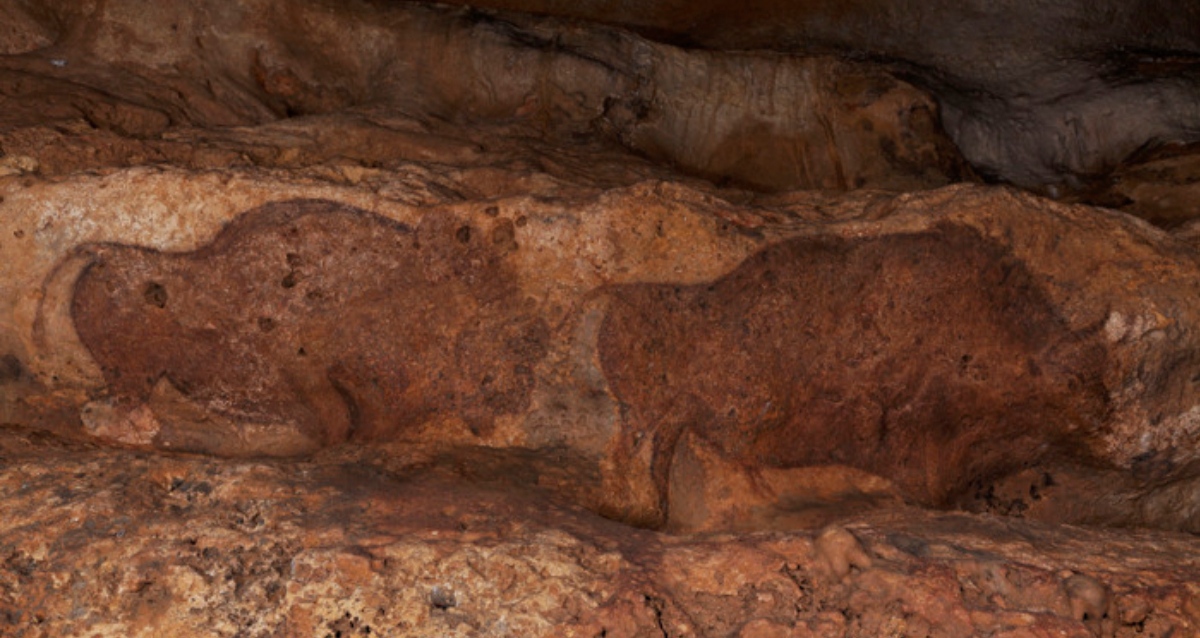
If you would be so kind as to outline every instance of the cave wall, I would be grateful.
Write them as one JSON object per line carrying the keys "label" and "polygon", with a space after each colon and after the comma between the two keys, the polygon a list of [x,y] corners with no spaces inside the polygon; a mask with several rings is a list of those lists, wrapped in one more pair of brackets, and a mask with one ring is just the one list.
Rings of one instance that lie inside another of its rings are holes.
{"label": "cave wall", "polygon": [[155,3],[0,0],[0,633],[7,635],[559,635],[684,636],[969,635],[1188,636],[1200,622],[1200,390],[1200,229],[1195,218],[1196,8],[1164,2],[1118,3],[537,3],[471,5],[301,0]]}
{"label": "cave wall", "polygon": [[1200,46],[1200,9],[1189,3],[1166,0],[1044,3],[1019,0],[951,2],[897,0],[817,1],[789,0],[628,3],[501,0],[469,3],[475,7],[493,7],[606,22],[629,27],[658,39],[694,47],[728,50],[762,50],[804,54],[829,53],[870,60],[892,68],[934,93],[943,111],[946,130],[972,164],[987,177],[1028,187],[1054,188],[1056,192],[1078,190],[1083,182],[1102,177],[1142,147],[1195,142],[1200,116],[1196,109]]}

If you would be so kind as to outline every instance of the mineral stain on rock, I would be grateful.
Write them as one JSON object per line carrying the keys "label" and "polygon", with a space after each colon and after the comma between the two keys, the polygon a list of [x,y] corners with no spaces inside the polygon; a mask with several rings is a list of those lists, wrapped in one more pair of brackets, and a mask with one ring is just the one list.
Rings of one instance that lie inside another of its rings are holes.
{"label": "mineral stain on rock", "polygon": [[[683,437],[750,471],[841,465],[885,477],[907,497],[926,505],[947,506],[975,485],[1040,463],[1089,463],[1088,450],[1107,417],[1103,348],[1094,337],[1070,331],[1020,262],[998,246],[966,227],[944,224],[925,232],[870,239],[798,238],[771,244],[716,281],[696,285],[622,284],[603,289],[610,302],[596,341],[601,369],[620,410],[612,446],[603,462],[634,487],[612,493],[602,511],[622,520],[656,527],[669,521],[672,490],[693,489],[671,467],[693,457],[675,452]],[[414,228],[339,203],[305,200],[266,205],[232,220],[211,243],[189,253],[171,253],[115,244],[85,245],[91,261],[77,281],[71,308],[77,331],[103,372],[113,411],[132,429],[128,442],[227,454],[264,453],[272,431],[298,431],[311,448],[343,442],[431,436],[427,427],[441,418],[461,419],[475,435],[489,435],[497,417],[529,412],[536,368],[551,349],[551,328],[525,301],[504,256],[517,249],[513,226],[478,227],[449,213],[430,213]],[[187,423],[191,433],[167,441],[157,424],[165,418]],[[277,454],[303,451],[285,440]],[[255,423],[231,439],[225,430]]]}
{"label": "mineral stain on rock", "polygon": [[598,340],[602,366],[621,407],[621,434],[615,448],[616,463],[634,472],[648,463],[653,504],[613,514],[648,525],[661,525],[668,513],[671,463],[682,432],[689,431],[748,469],[842,464],[890,478],[907,497],[928,505],[944,505],[977,478],[1003,474],[1040,460],[1068,457],[1086,460],[1089,437],[1101,427],[1108,407],[1101,377],[1105,354],[1089,336],[1070,332],[1020,263],[972,230],[947,224],[928,232],[860,240],[798,238],[769,246],[725,276],[707,285],[642,284],[616,287]]}
{"label": "mineral stain on rock", "polygon": [[[303,433],[316,445],[397,437],[441,414],[458,415],[477,434],[488,434],[498,415],[519,413],[527,407],[534,382],[533,371],[548,349],[549,330],[543,320],[527,311],[513,275],[501,261],[502,254],[468,224],[448,214],[430,214],[415,228],[352,207],[320,200],[296,200],[265,205],[233,219],[210,243],[191,253],[170,253],[116,244],[85,245],[93,260],[78,279],[71,309],[78,334],[101,368],[114,403],[127,410],[146,403],[165,383],[205,413],[233,420],[288,425]],[[208,444],[203,436],[187,445],[199,451],[239,452],[226,445]]]}

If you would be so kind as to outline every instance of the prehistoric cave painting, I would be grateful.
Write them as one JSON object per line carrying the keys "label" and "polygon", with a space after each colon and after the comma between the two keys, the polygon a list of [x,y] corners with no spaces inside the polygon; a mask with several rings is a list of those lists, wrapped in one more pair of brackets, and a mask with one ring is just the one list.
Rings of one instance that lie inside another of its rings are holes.
{"label": "prehistoric cave painting", "polygon": [[460,415],[476,434],[487,434],[497,416],[525,410],[534,382],[533,369],[546,353],[550,333],[544,322],[524,309],[514,276],[503,264],[501,251],[476,228],[449,215],[430,214],[414,229],[362,210],[327,201],[302,200],[270,204],[248,212],[228,224],[210,244],[190,253],[165,253],[138,247],[107,244],[84,247],[94,258],[78,280],[71,308],[78,335],[97,361],[115,401],[128,406],[144,404],[163,380],[193,403],[226,419],[296,424],[318,444],[394,437],[440,413]]}
{"label": "prehistoric cave painting", "polygon": [[970,229],[946,225],[929,232],[864,240],[797,239],[770,246],[712,284],[684,286],[645,284],[615,287],[599,339],[601,364],[621,408],[622,427],[616,450],[617,467],[635,468],[649,460],[655,511],[616,514],[655,526],[667,516],[670,467],[680,434],[688,430],[747,469],[841,464],[889,477],[907,496],[928,505],[943,505],[977,478],[1001,474],[1054,455],[1085,455],[1087,437],[1101,425],[1107,408],[1102,380],[1104,350],[1091,338],[1068,331],[1020,263]]}

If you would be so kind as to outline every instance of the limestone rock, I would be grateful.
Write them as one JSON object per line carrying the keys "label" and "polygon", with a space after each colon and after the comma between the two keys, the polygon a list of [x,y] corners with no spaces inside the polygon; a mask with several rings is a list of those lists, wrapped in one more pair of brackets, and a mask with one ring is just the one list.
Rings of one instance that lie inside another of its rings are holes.
{"label": "limestone rock", "polygon": [[[589,200],[515,200],[425,208],[378,204],[376,213],[328,202],[283,202],[247,212],[215,201],[207,220],[173,213],[203,200],[204,177],[166,172],[150,178],[136,172],[9,192],[3,204],[33,237],[2,239],[24,272],[10,267],[12,317],[4,336],[20,366],[48,390],[87,395],[70,400],[95,432],[126,442],[223,454],[291,454],[342,441],[400,440],[572,450],[593,460],[600,496],[588,506],[624,520],[659,526],[669,518],[671,464],[682,432],[690,432],[738,471],[788,470],[836,463],[883,478],[902,496],[927,505],[1030,509],[1029,499],[995,496],[1029,469],[1095,482],[1109,472],[1124,476],[1077,510],[1051,501],[1041,506],[1079,520],[1197,529],[1196,510],[1150,496],[1158,488],[1189,491],[1197,455],[1195,362],[1185,356],[1197,338],[1196,263],[1191,247],[1122,216],[997,190],[960,187],[921,196],[849,200],[840,220],[800,203],[772,221],[710,198],[699,192],[650,184]],[[325,189],[248,181],[223,193],[237,202],[332,193]],[[166,204],[153,224],[118,200],[131,179]],[[74,216],[65,230],[96,229],[91,236],[46,233],[65,213]],[[780,507],[805,488],[802,482],[777,495]],[[1065,489],[1045,493],[1072,502]],[[85,191],[91,208],[76,208]]]}
{"label": "limestone rock", "polygon": [[867,240],[793,240],[769,245],[720,280],[689,286],[658,284],[617,289],[598,339],[603,369],[624,416],[616,457],[636,459],[647,448],[652,478],[664,498],[672,455],[682,432],[689,430],[744,466],[789,468],[830,464],[848,465],[886,477],[911,498],[934,506],[967,489],[970,483],[1052,455],[1082,453],[1054,448],[1086,431],[1098,433],[1110,407],[1100,374],[1107,364],[1102,345],[1082,334],[1071,332],[1023,267],[974,233],[948,224],[920,234],[901,234]]}
{"label": "limestone rock", "polygon": [[663,0],[620,5],[594,0],[566,3],[544,0],[450,0],[455,3],[589,19],[632,27],[661,40],[712,49],[759,50],[794,53],[837,52],[884,61],[935,94],[944,112],[947,131],[969,161],[984,175],[1028,187],[1047,187],[1068,193],[1103,175],[1140,149],[1171,143],[1195,143],[1199,120],[1196,54],[1200,53],[1200,9],[1187,0],[1075,0],[1043,4],[1014,0],[856,0],[852,2],[773,0],[674,2]]}
{"label": "limestone rock", "polygon": [[[75,286],[71,312],[83,343],[95,357],[118,409],[158,402],[160,384],[221,416],[242,421],[261,421],[302,439],[282,447],[288,452],[319,444],[388,438],[429,421],[439,412],[463,416],[472,432],[490,434],[497,416],[523,413],[529,408],[533,369],[547,353],[547,324],[526,305],[500,257],[512,248],[511,222],[494,224],[490,235],[448,216],[432,216],[419,228],[412,228],[354,209],[327,202],[301,200],[263,206],[227,224],[211,244],[196,252],[179,256],[108,244],[80,247],[94,256]],[[204,443],[202,431],[182,439],[169,429],[156,435],[162,447],[231,453],[280,453],[278,440],[248,437],[239,449]]]}
{"label": "limestone rock", "polygon": [[1014,520],[893,508],[886,514],[852,516],[823,534],[811,531],[740,536],[672,536],[620,526],[547,494],[528,479],[525,459],[503,456],[489,474],[477,455],[433,457],[413,446],[384,450],[347,449],[301,461],[222,460],[186,455],[141,454],[83,444],[8,425],[0,431],[0,494],[6,494],[0,527],[0,630],[11,636],[480,636],[671,636],[1008,635],[1125,636],[1193,634],[1200,619],[1199,567],[1195,537],[1157,532],[1126,532],[1050,527]]}
{"label": "limestone rock", "polygon": [[[373,161],[412,159],[470,165],[492,160],[511,149],[494,148],[489,158],[477,154],[492,143],[484,123],[575,143],[593,137],[608,153],[628,162],[630,151],[674,164],[702,177],[769,190],[872,187],[904,190],[943,185],[971,173],[938,126],[937,106],[924,93],[877,67],[832,59],[751,54],[717,55],[656,44],[619,31],[577,28],[551,21],[404,4],[330,6],[313,0],[259,1],[232,11],[191,3],[166,4],[147,14],[139,3],[107,4],[90,13],[68,3],[47,8],[64,27],[57,58],[41,51],[0,65],[0,92],[14,104],[4,119],[17,126],[0,138],[0,147],[39,159],[43,172],[56,173],[101,165],[163,161],[205,166],[245,162],[270,165],[309,164],[340,155]],[[375,121],[350,121],[346,136],[280,125],[232,137],[209,131],[165,130],[169,127],[263,125],[282,117],[319,116],[351,109],[376,113]],[[61,133],[64,124],[83,130],[83,143]],[[446,122],[477,124],[476,136]]]}
{"label": "limestone rock", "polygon": [[1095,186],[1095,190],[1080,196],[1081,201],[1113,208],[1141,218],[1161,227],[1179,231],[1184,236],[1194,235],[1194,224],[1189,224],[1200,217],[1196,204],[1197,183],[1200,183],[1200,156],[1196,145],[1176,145],[1161,147],[1129,158]]}
{"label": "limestone rock", "polygon": [[[1136,143],[1187,137],[1192,115],[1190,8],[1167,28],[1135,37],[1095,25],[1100,42],[1076,42],[1060,25],[1112,18],[1068,3],[1026,39],[997,38],[999,66],[979,66],[979,51],[936,38],[950,24],[908,5],[848,4],[830,24],[825,5],[798,7],[764,33],[760,1],[721,34],[698,5],[689,31],[712,46],[751,36],[775,51],[700,49],[652,27],[684,8],[628,7],[643,35],[564,19],[413,3],[271,0],[148,4],[0,1],[0,634],[19,636],[347,636],[351,635],[708,636],[1174,636],[1198,633],[1200,583],[1200,242],[1188,216],[1189,147],[1141,151],[1114,173],[1084,175]],[[1142,86],[1156,101],[1131,125],[1098,127],[1096,115]],[[985,176],[1036,185],[1044,196],[980,183],[941,126],[945,125]],[[983,33],[1014,36],[1038,11]],[[1104,58],[1125,94],[1091,75]],[[1133,26],[1167,10],[1131,4]],[[1040,85],[1045,60],[1072,61]],[[863,55],[835,57],[857,33]]]}

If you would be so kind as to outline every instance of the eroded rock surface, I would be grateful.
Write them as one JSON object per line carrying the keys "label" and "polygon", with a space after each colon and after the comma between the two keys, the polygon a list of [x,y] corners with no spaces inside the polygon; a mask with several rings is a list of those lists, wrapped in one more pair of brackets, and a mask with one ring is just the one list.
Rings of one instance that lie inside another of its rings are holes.
{"label": "eroded rock surface", "polygon": [[[1121,216],[985,189],[959,188],[923,196],[863,200],[828,222],[829,211],[801,203],[772,220],[750,210],[680,215],[660,192],[635,190],[602,202],[509,202],[401,209],[383,215],[328,201],[287,201],[237,213],[189,252],[83,241],[43,268],[24,337],[34,356],[15,362],[43,379],[69,373],[88,399],[78,404],[83,424],[96,436],[129,444],[231,455],[300,453],[344,441],[403,440],[430,444],[569,449],[590,461],[596,481],[576,488],[590,508],[625,521],[690,529],[742,528],[734,512],[751,502],[763,518],[804,508],[806,494],[951,505],[1082,521],[1196,529],[1200,509],[1170,505],[1196,482],[1195,316],[1196,263],[1188,246]],[[1082,508],[1071,508],[1072,490],[1044,490],[1053,500],[1013,498],[1030,473],[1070,476],[1077,486],[1108,484]],[[709,251],[711,262],[657,252],[675,236]],[[743,504],[701,486],[715,483],[745,497]]]}
{"label": "eroded rock surface", "polygon": [[[1194,634],[1200,619],[1196,538],[1158,532],[1121,532],[1045,526],[1020,521],[897,508],[873,515],[852,515],[827,530],[733,536],[676,537],[620,526],[545,493],[521,456],[487,460],[468,454],[440,458],[414,446],[340,451],[301,461],[226,460],[99,449],[9,425],[0,432],[0,493],[11,494],[0,516],[0,629],[12,636],[363,636],[945,636],[1162,636]],[[571,465],[559,463],[558,472],[571,475]]]}
{"label": "eroded rock surface", "polygon": [[[243,3],[0,3],[0,634],[22,636],[606,635],[613,636],[1179,636],[1197,633],[1200,571],[1200,238],[1191,210],[1194,10],[1146,2],[1107,12],[1070,3],[1018,12],[1012,3],[931,8],[882,3],[796,5],[765,23],[778,4],[744,2],[737,22],[708,4],[628,6],[643,36],[578,21],[415,4],[261,0]],[[1101,203],[1147,219],[973,183],[978,170],[1071,201]],[[691,47],[653,25],[693,10]],[[1111,175],[1105,166],[1148,141],[1180,143],[1141,151]],[[1135,99],[1138,118],[1105,121]]]}
{"label": "eroded rock surface", "polygon": [[[286,434],[235,445],[216,438],[207,439],[203,429],[138,434],[157,438],[157,445],[205,452],[285,454],[348,440],[367,441],[396,437],[397,433],[426,423],[435,411],[460,414],[474,432],[491,432],[496,414],[520,414],[529,408],[533,368],[547,353],[548,328],[520,296],[509,268],[499,258],[512,249],[512,225],[496,224],[490,236],[467,223],[455,224],[452,217],[431,214],[428,222],[414,229],[354,208],[312,200],[274,204],[245,213],[200,251],[178,255],[122,246],[81,246],[95,256],[77,283],[71,313],[83,342],[98,362],[112,395],[116,410],[97,419],[120,418],[121,413],[150,402],[158,390],[185,396],[203,410],[239,421],[259,421]],[[99,422],[96,427],[113,430],[117,425]],[[223,433],[211,426],[209,438]]]}
{"label": "eroded rock surface", "polygon": [[836,464],[859,468],[893,480],[909,498],[934,506],[966,490],[969,485],[1053,455],[1088,455],[1088,443],[1109,411],[1100,373],[1107,362],[1094,334],[1071,334],[1022,265],[970,230],[946,225],[925,233],[858,241],[797,239],[769,246],[718,281],[689,286],[658,284],[619,288],[599,336],[600,357],[623,415],[618,459],[636,459],[647,447],[652,478],[667,511],[668,476],[679,437],[686,429],[747,468],[786,468]]}
{"label": "eroded rock surface", "polygon": [[[201,167],[244,164],[297,166],[341,156],[378,162],[412,160],[465,165],[510,161],[522,138],[544,138],[568,147],[592,139],[591,152],[630,164],[634,153],[670,163],[705,178],[767,190],[876,187],[903,190],[945,185],[971,173],[938,126],[937,107],[928,96],[879,67],[837,59],[686,51],[604,28],[581,29],[553,21],[409,4],[359,4],[336,7],[310,0],[262,1],[228,12],[222,3],[162,5],[149,15],[138,3],[104,5],[91,12],[69,3],[43,7],[62,34],[54,45],[5,59],[0,68],[0,91],[9,106],[0,119],[9,129],[0,139],[7,155],[26,157],[47,174],[93,167],[163,161]],[[278,119],[343,112],[350,108],[368,116],[341,122],[348,131],[334,136],[279,126],[229,137],[207,129],[215,127],[265,125]],[[629,184],[629,166],[614,166],[607,171]],[[491,142],[498,134],[510,138],[506,148]]]}
{"label": "eroded rock surface", "polygon": [[548,0],[450,0],[456,4],[521,10],[625,25],[662,40],[706,48],[814,53],[836,52],[883,61],[936,94],[944,111],[947,131],[974,167],[988,176],[1030,187],[1046,187],[1058,192],[1077,190],[1081,183],[1106,174],[1128,157],[1147,146],[1196,141],[1200,65],[1200,9],[1186,0],[1076,0],[1043,5],[1016,0],[855,0],[847,3],[824,0],[752,0],[736,3],[713,0],[683,3],[661,0],[618,6],[599,0],[565,3]]}

